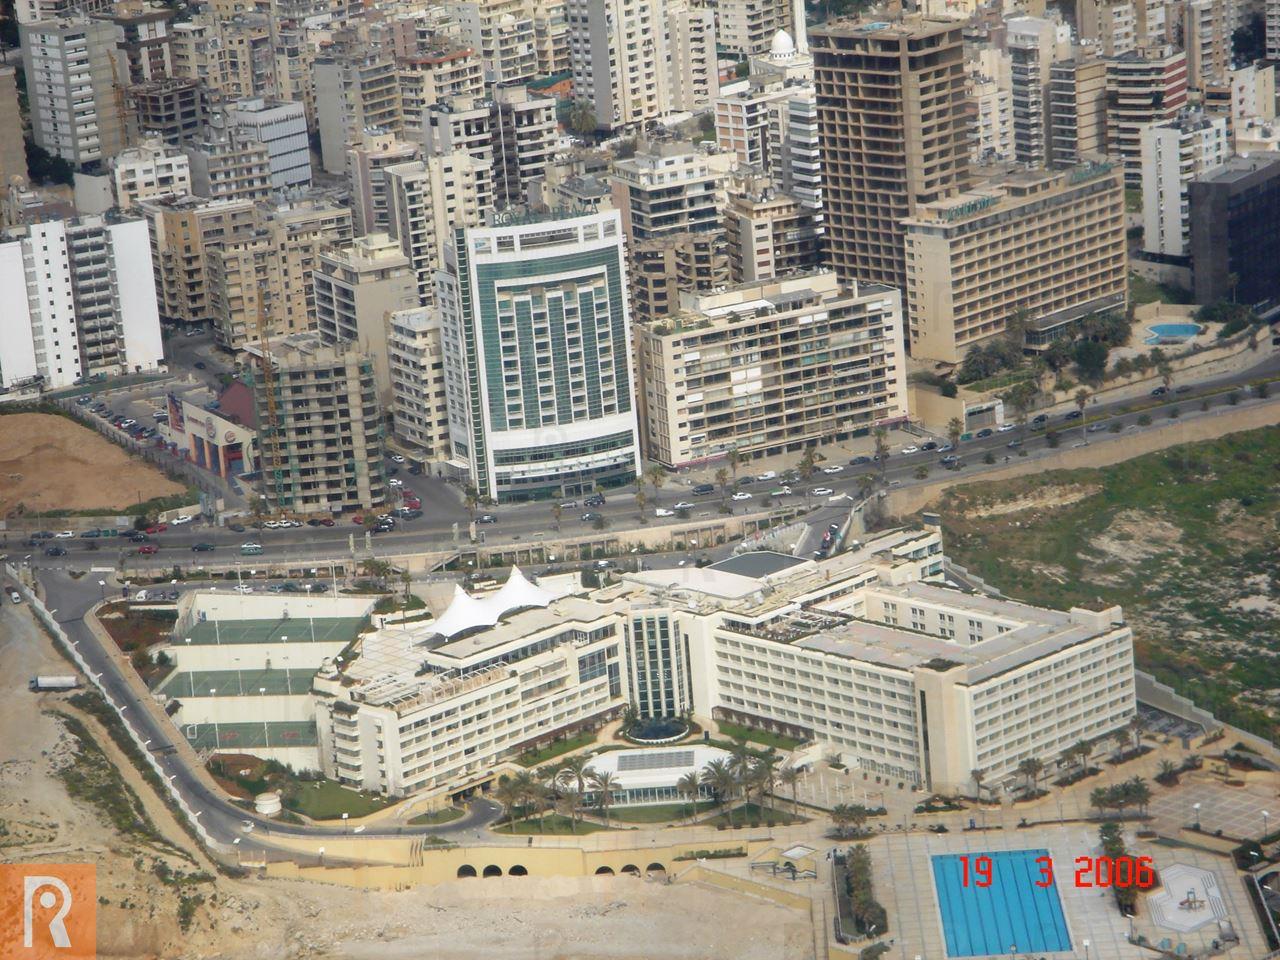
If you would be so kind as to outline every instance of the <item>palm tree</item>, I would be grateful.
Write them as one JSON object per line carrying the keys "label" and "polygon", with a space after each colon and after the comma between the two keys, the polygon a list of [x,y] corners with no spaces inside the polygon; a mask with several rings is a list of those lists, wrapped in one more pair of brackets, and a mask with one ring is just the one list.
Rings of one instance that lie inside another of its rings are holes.
{"label": "palm tree", "polygon": [[1162,359],[1157,365],[1157,372],[1161,378],[1164,387],[1167,392],[1171,388],[1174,377],[1174,372],[1171,363],[1166,359]]}
{"label": "palm tree", "polygon": [[[709,762],[703,769],[701,773],[701,782],[710,788],[717,803],[722,805],[731,800],[738,783],[737,777],[727,761],[720,759],[716,759]],[[728,818],[731,826],[733,823],[733,815],[731,806],[728,811]]]}
{"label": "palm tree", "polygon": [[964,431],[964,425],[960,418],[952,417],[947,424],[947,429],[948,441],[952,447],[957,447],[961,435]]}
{"label": "palm tree", "polygon": [[1082,740],[1075,745],[1074,750],[1079,761],[1082,775],[1088,768],[1088,762],[1093,750],[1092,745],[1086,741]]}
{"label": "palm tree", "polygon": [[726,459],[727,464],[736,484],[738,469],[744,459],[743,455],[736,448],[732,448],[727,452]]}
{"label": "palm tree", "polygon": [[587,776],[592,789],[596,793],[597,801],[603,811],[606,827],[609,823],[609,810],[614,798],[614,793],[619,786],[613,773],[606,770],[598,771],[592,770]]}
{"label": "palm tree", "polygon": [[688,801],[690,805],[690,819],[696,814],[697,800],[700,794],[701,780],[697,771],[691,771],[680,778],[675,785],[680,796]]}
{"label": "palm tree", "polygon": [[814,476],[817,466],[815,449],[808,445],[805,449],[797,466],[797,471],[801,477],[806,483]]}
{"label": "palm tree", "polygon": [[1168,759],[1164,759],[1159,762],[1157,775],[1155,779],[1159,782],[1168,786],[1176,784],[1179,771],[1178,766]]}
{"label": "palm tree", "polygon": [[868,810],[860,804],[838,804],[831,810],[831,815],[836,827],[837,836],[841,838],[845,837],[848,826],[853,826],[855,832],[860,833],[868,817]]}
{"label": "palm tree", "polygon": [[1026,778],[1028,793],[1033,793],[1035,787],[1038,783],[1039,777],[1044,768],[1044,763],[1035,757],[1025,759],[1018,764],[1017,768],[1017,772],[1021,775]]}
{"label": "palm tree", "polygon": [[494,797],[506,810],[511,833],[515,833],[516,809],[522,799],[520,788],[511,777],[503,776],[494,789]]}
{"label": "palm tree", "polygon": [[464,499],[464,505],[468,512],[471,522],[474,523],[477,508],[480,502],[480,496],[478,491],[475,487],[469,486],[465,488]]}
{"label": "palm tree", "polygon": [[[653,464],[645,471],[643,479],[648,481],[653,488],[655,505],[658,503],[660,490],[666,481],[668,474],[659,464]],[[636,484],[639,488],[640,483]]]}
{"label": "palm tree", "polygon": [[793,812],[798,812],[798,803],[797,796],[798,784],[802,777],[800,769],[791,765],[785,765],[778,772],[778,781],[790,789]]}
{"label": "palm tree", "polygon": [[558,535],[561,530],[561,522],[563,511],[563,507],[558,503],[554,503],[551,508],[553,519]]}
{"label": "palm tree", "polygon": [[1089,798],[1090,805],[1098,810],[1100,814],[1106,810],[1111,804],[1111,797],[1107,789],[1102,787],[1094,788],[1090,793]]}
{"label": "palm tree", "polygon": [[557,811],[563,816],[567,817],[570,821],[572,833],[576,834],[576,825],[580,811],[581,794],[572,788],[562,788],[558,791],[555,803]]}
{"label": "palm tree", "polygon": [[882,482],[885,480],[889,456],[888,431],[884,426],[877,426],[873,432],[875,444],[875,453],[878,460]]}
{"label": "palm tree", "polygon": [[1076,393],[1074,397],[1075,404],[1082,416],[1081,421],[1082,439],[1087,438],[1087,432],[1083,416],[1084,410],[1091,396],[1088,390],[1081,388]]}
{"label": "palm tree", "polygon": [[637,507],[639,519],[642,524],[646,522],[645,509],[647,502],[646,495],[642,489],[637,489],[635,496],[635,500]]}
{"label": "palm tree", "polygon": [[982,796],[983,782],[985,778],[985,771],[980,768],[976,768],[971,771],[971,778],[975,784],[975,791],[976,799],[981,803]]}
{"label": "palm tree", "polygon": [[868,473],[860,476],[858,480],[858,486],[859,498],[864,500],[868,498],[874,488],[876,479],[873,474]]}
{"label": "palm tree", "polygon": [[540,833],[545,833],[545,814],[553,799],[553,794],[551,790],[544,782],[534,780],[528,784],[528,801],[532,807],[534,812],[539,818],[539,827]]}
{"label": "palm tree", "polygon": [[772,798],[774,788],[777,781],[777,768],[780,758],[777,754],[769,753],[754,758],[753,762],[748,769],[748,782],[755,787],[762,806],[766,796]]}
{"label": "palm tree", "polygon": [[722,507],[724,507],[728,483],[730,478],[729,473],[725,468],[721,468],[716,471],[714,478],[720,489]]}
{"label": "palm tree", "polygon": [[1144,726],[1144,722],[1139,714],[1135,714],[1130,719],[1128,723],[1129,736],[1132,738],[1135,751],[1141,749],[1141,743]]}
{"label": "palm tree", "polygon": [[1138,806],[1141,812],[1145,815],[1151,796],[1151,789],[1143,778],[1136,776],[1126,783],[1130,800]]}

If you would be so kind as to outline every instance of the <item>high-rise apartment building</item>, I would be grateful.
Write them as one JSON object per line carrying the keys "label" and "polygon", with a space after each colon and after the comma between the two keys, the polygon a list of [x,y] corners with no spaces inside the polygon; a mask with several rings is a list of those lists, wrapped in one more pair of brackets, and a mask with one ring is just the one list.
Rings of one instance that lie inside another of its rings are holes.
{"label": "high-rise apartment building", "polygon": [[272,42],[272,32],[280,27],[265,15],[254,12],[230,11],[223,14],[210,10],[198,14],[189,21],[174,24],[172,28],[171,52],[174,76],[199,81],[227,102],[262,96],[276,96],[277,64]]}
{"label": "high-rise apartment building", "polygon": [[484,163],[495,166],[492,130],[492,115],[489,101],[461,95],[430,105],[424,110],[422,129],[424,155],[443,155],[454,152],[463,152]]}
{"label": "high-rise apartment building", "polygon": [[139,0],[121,0],[93,14],[96,18],[109,21],[115,26],[116,38],[115,48],[116,76],[120,85],[138,84],[172,75],[172,63],[170,49],[170,29],[175,13],[168,7]]}
{"label": "high-rise apartment building", "polygon": [[293,515],[332,514],[378,507],[387,501],[382,410],[377,398],[373,362],[354,346],[323,343],[314,334],[299,334],[271,344],[268,352],[255,344],[248,349],[257,361],[249,366],[257,419],[262,482],[260,489],[270,512]]}
{"label": "high-rise apartment building", "polygon": [[429,304],[434,301],[434,277],[441,264],[441,252],[457,227],[482,226],[493,209],[492,172],[488,164],[459,151],[385,168],[390,214],[389,232],[398,242],[402,252],[409,260],[416,276],[418,302]]}
{"label": "high-rise apartment building", "polygon": [[728,282],[727,246],[719,210],[722,175],[712,168],[707,156],[692,144],[683,142],[653,142],[643,144],[633,157],[616,161],[613,168],[614,207],[620,212],[628,243],[632,302],[637,321],[664,316],[678,307],[680,290],[708,290]]}
{"label": "high-rise apartment building", "polygon": [[693,0],[665,0],[663,7],[665,20],[662,29],[667,60],[665,74],[665,112],[697,112],[712,104],[719,93],[719,80],[715,12],[710,5]]}
{"label": "high-rise apartment building", "polygon": [[148,224],[155,285],[161,319],[172,324],[200,324],[212,321],[215,315],[210,303],[206,251],[223,240],[253,227],[256,215],[253,202],[248,200],[210,200],[193,196],[165,196],[142,201],[137,205]]}
{"label": "high-rise apartment building", "polygon": [[1189,203],[1187,189],[1189,183],[1226,162],[1231,153],[1226,117],[1210,117],[1198,111],[1185,113],[1171,121],[1146,127],[1141,132],[1143,247],[1146,252],[1173,257],[1187,257],[1190,252]]}
{"label": "high-rise apartment building", "polygon": [[347,150],[347,184],[350,192],[356,235],[388,231],[390,222],[389,197],[385,171],[389,167],[415,160],[419,154],[419,147],[415,144],[400,140],[394,135],[378,131],[365,131],[359,141]]}
{"label": "high-rise apartment building", "polygon": [[234,128],[222,133],[214,132],[210,137],[188,143],[182,148],[190,163],[193,194],[212,199],[242,199],[256,201],[268,199],[272,191],[270,159],[266,145]]}
{"label": "high-rise apartment building", "polygon": [[398,136],[404,129],[398,81],[398,69],[394,58],[371,56],[363,58],[319,57],[314,64],[316,105],[323,169],[332,174],[344,173],[348,147],[358,143],[365,129],[375,129]]}
{"label": "high-rise apartment building", "polygon": [[146,225],[142,220],[95,216],[72,220],[51,220],[27,225],[14,237],[0,243],[0,289],[5,293],[0,315],[0,386],[6,388],[38,384],[47,389],[71,386],[81,377],[161,370],[164,356]]}
{"label": "high-rise apartment building", "polygon": [[1144,47],[1107,61],[1107,96],[1108,156],[1123,161],[1126,185],[1138,189],[1142,179],[1140,134],[1144,126],[1173,119],[1187,103],[1187,77],[1186,54],[1170,45],[1157,47]]}
{"label": "high-rise apartment building", "polygon": [[[1093,43],[1097,55],[1108,58],[1122,56],[1133,51],[1138,47],[1140,40],[1137,34],[1137,17],[1134,0],[1081,0],[1076,9],[1078,39]],[[1162,38],[1149,42],[1161,43],[1166,41]]]}
{"label": "high-rise apartment building", "polygon": [[1192,90],[1203,91],[1212,84],[1228,81],[1233,63],[1232,35],[1235,29],[1235,12],[1237,5],[1233,0],[1187,0],[1183,8],[1182,34],[1186,58],[1188,87]]}
{"label": "high-rise apartment building", "polygon": [[618,212],[563,217],[495,215],[493,227],[459,229],[447,249],[436,295],[442,318],[451,448],[454,458],[468,464],[473,485],[483,494],[504,502],[573,495],[632,481],[640,467],[631,361],[631,320],[628,302],[623,233]]}
{"label": "high-rise apartment building", "polygon": [[391,412],[395,437],[416,459],[429,463],[442,463],[450,459],[449,430],[441,322],[439,312],[423,306],[393,313],[389,317],[388,351],[393,397]]}
{"label": "high-rise apartment building", "polygon": [[1049,118],[1050,165],[1060,168],[1074,166],[1092,157],[1103,157],[1107,151],[1107,64],[1105,60],[1074,58],[1053,64],[1051,68],[1049,100]]}
{"label": "high-rise apartment building", "polygon": [[460,26],[463,41],[479,53],[483,69],[485,86],[491,93],[506,85],[522,85],[536,78],[538,66],[535,38],[535,25],[530,4],[525,0],[464,0],[450,4],[450,9]]}
{"label": "high-rise apartment building", "polygon": [[422,142],[423,112],[429,105],[446,101],[457,96],[480,98],[484,93],[484,75],[479,57],[471,47],[435,46],[413,56],[397,58],[398,76],[404,122],[403,137],[414,142]]}
{"label": "high-rise apartment building", "polygon": [[24,69],[29,100],[32,137],[36,145],[76,166],[108,159],[125,145],[125,125],[113,75],[116,28],[110,21],[79,16],[21,24],[20,31]]}
{"label": "high-rise apartment building", "polygon": [[1038,350],[1064,335],[1086,315],[1125,307],[1128,273],[1123,187],[1120,170],[1105,161],[1060,172],[1037,170],[1016,171],[948,199],[919,207],[904,223],[907,273],[905,290],[910,301],[908,335],[912,356],[959,364],[972,346],[1003,333],[1010,317],[1023,312],[1028,318],[1025,345]]}
{"label": "high-rise apartment building", "polygon": [[491,129],[494,163],[494,202],[498,208],[527,203],[529,183],[543,176],[557,140],[556,99],[532,96],[523,85],[496,89],[491,109]]}
{"label": "high-rise apartment building", "polygon": [[717,39],[720,45],[741,57],[745,57],[767,53],[778,31],[790,29],[791,25],[791,4],[785,0],[719,0],[715,7],[717,18]]}
{"label": "high-rise apartment building", "polygon": [[1011,159],[1013,155],[1013,116],[1012,95],[1008,78],[1008,57],[991,48],[985,48],[969,63],[966,78],[966,97],[972,117],[970,137],[970,156],[973,163],[986,163]]}
{"label": "high-rise apartment building", "polygon": [[768,178],[744,177],[736,180],[730,189],[728,202],[723,212],[730,282],[737,284],[768,279],[798,272],[811,272],[819,266],[822,234],[822,219],[818,212],[802,204],[794,196],[776,191]]}
{"label": "high-rise apartment building", "polygon": [[109,161],[115,205],[124,210],[129,210],[144,200],[166,196],[183,196],[191,193],[191,177],[189,160],[183,152],[159,139],[145,140],[136,147],[121,152]]}
{"label": "high-rise apartment building", "polygon": [[359,237],[349,245],[322,249],[313,272],[316,323],[321,338],[328,343],[352,343],[372,362],[379,401],[388,410],[391,406],[391,379],[387,348],[387,319],[391,313],[418,306],[416,279],[409,260],[401,251],[399,244],[385,233],[375,233]]}
{"label": "high-rise apartment building", "polygon": [[877,282],[903,290],[906,271],[901,223],[922,205],[947,198],[966,186],[968,157],[962,24],[957,22],[910,18],[898,23],[831,23],[811,33],[822,147],[828,258],[841,280]]}
{"label": "high-rise apartment building", "polygon": [[907,410],[903,324],[898,290],[871,284],[842,285],[832,272],[822,272],[756,281],[705,294],[684,294],[681,310],[668,319],[636,325],[640,388],[644,391],[644,447],[647,456],[673,468],[701,463],[734,450],[747,457],[773,457],[808,446],[867,435],[875,425],[905,419]]}
{"label": "high-rise apartment building", "polygon": [[1013,156],[1019,162],[1045,166],[1049,159],[1049,134],[1051,65],[1071,55],[1070,26],[1059,21],[1035,17],[1013,17],[1006,21],[1010,68],[1013,142]]}

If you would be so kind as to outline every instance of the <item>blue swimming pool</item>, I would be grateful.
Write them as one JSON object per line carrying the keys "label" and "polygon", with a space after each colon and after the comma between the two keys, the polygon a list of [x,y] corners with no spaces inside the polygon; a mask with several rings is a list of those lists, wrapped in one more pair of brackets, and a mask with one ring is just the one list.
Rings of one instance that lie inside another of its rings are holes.
{"label": "blue swimming pool", "polygon": [[[969,886],[964,885],[961,855],[935,855],[931,859],[948,957],[1008,956],[1014,948],[1018,954],[1071,950],[1071,943],[1056,884],[1040,888],[1041,869],[1035,860],[1049,855],[1045,849],[1024,850],[966,854],[970,864]],[[992,863],[992,881],[989,887],[977,887],[973,866],[978,856],[990,856]]]}
{"label": "blue swimming pool", "polygon": [[1181,343],[1198,335],[1204,330],[1201,325],[1190,322],[1170,323],[1153,324],[1147,328],[1149,335],[1144,342],[1148,344],[1163,343]]}

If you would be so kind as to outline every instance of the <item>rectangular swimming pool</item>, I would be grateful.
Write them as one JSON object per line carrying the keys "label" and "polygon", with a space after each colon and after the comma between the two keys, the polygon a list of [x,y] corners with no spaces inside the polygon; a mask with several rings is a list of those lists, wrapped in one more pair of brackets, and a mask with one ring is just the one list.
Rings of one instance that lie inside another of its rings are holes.
{"label": "rectangular swimming pool", "polygon": [[[948,957],[1008,956],[1014,949],[1019,954],[1071,950],[1071,943],[1056,884],[1040,888],[1041,869],[1036,860],[1050,855],[1046,849],[939,855],[932,856],[932,868]],[[981,855],[992,860],[991,883],[986,887],[978,887],[974,864]],[[961,855],[969,858],[969,883],[965,886]]]}

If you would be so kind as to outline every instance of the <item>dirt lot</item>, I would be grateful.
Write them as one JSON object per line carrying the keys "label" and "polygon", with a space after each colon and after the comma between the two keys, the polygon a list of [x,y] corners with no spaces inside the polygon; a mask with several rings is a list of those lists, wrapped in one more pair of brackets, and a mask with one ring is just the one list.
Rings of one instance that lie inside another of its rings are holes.
{"label": "dirt lot", "polygon": [[[767,902],[686,883],[664,885],[627,877],[468,880],[394,893],[370,892],[306,882],[238,880],[216,874],[157,798],[126,763],[117,768],[146,812],[126,837],[109,825],[90,797],[78,801],[69,796],[67,770],[77,771],[87,753],[122,761],[104,730],[68,705],[63,695],[27,693],[26,678],[37,672],[68,672],[25,610],[4,603],[0,612],[0,770],[0,861],[92,862],[97,865],[99,957],[112,960],[410,960],[438,956],[459,960],[721,960],[768,960],[811,955],[812,936],[807,917]],[[75,725],[50,712],[74,715],[99,746],[85,745],[74,734]]]}
{"label": "dirt lot", "polygon": [[27,413],[0,416],[0,517],[5,515],[20,503],[29,511],[58,509],[77,510],[123,508],[143,500],[184,492],[184,487],[167,479],[159,470],[131,457],[121,448],[91,430],[63,417],[49,414]]}

